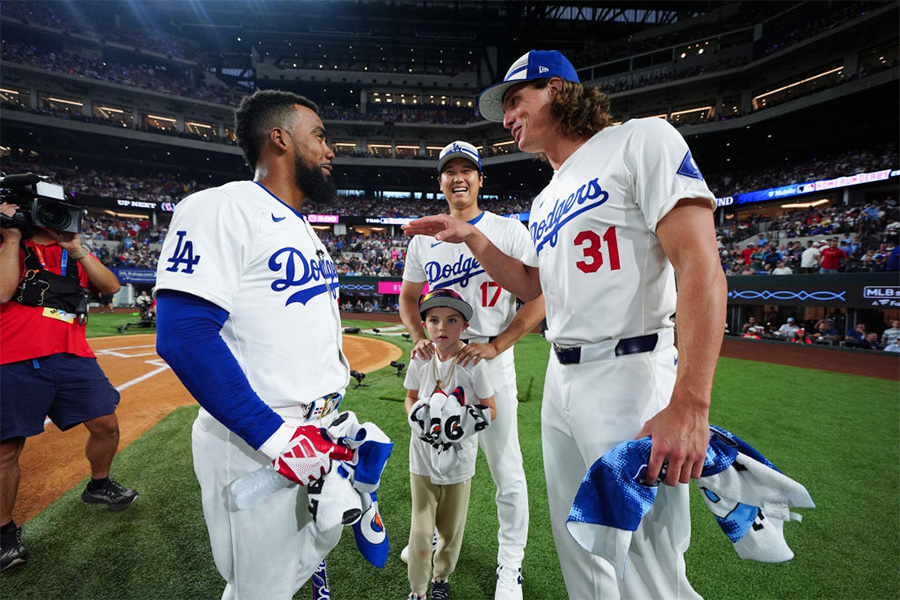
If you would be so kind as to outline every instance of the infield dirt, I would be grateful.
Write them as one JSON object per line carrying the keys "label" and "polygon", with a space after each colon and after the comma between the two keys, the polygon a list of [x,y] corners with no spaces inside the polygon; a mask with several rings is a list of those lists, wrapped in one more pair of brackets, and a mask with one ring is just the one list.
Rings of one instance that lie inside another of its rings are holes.
{"label": "infield dirt", "polygon": [[[161,358],[155,352],[155,333],[116,337],[94,338],[89,340],[100,364],[113,386],[119,389],[121,397],[117,411],[120,427],[119,451],[125,448],[177,407],[195,403],[193,399]],[[49,422],[43,434],[28,439],[20,458],[21,480],[13,516],[17,523],[22,524],[38,513],[89,474],[89,465],[83,454],[88,435],[86,428],[80,425],[64,433]],[[402,355],[400,348],[387,342],[364,337],[344,336],[344,348],[352,369],[367,373],[387,366]]]}

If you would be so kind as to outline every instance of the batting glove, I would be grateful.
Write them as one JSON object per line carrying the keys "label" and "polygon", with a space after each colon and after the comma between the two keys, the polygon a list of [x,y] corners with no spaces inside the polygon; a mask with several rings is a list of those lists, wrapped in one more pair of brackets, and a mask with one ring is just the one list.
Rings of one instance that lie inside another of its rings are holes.
{"label": "batting glove", "polygon": [[484,404],[466,405],[460,423],[460,427],[465,431],[460,439],[465,439],[476,433],[481,431],[488,427],[491,423],[491,411],[489,406]]}
{"label": "batting glove", "polygon": [[446,404],[450,403],[457,404],[456,400],[449,398],[442,390],[434,393],[428,401],[429,411],[429,419],[426,429],[426,441],[437,447],[441,446],[445,443],[442,439],[443,422],[441,417]]}
{"label": "batting glove", "polygon": [[420,439],[429,443],[431,442],[427,435],[428,427],[430,422],[429,409],[428,403],[431,398],[420,398],[410,409],[408,420],[410,426],[414,434]]}
{"label": "batting glove", "polygon": [[485,404],[465,405],[465,394],[462,388],[458,387],[451,394],[444,405],[441,415],[442,425],[440,436],[440,441],[446,443],[461,442],[490,425],[490,408]]}
{"label": "batting glove", "polygon": [[320,428],[310,425],[306,425],[297,428],[286,448],[273,462],[275,468],[281,475],[302,486],[318,479],[328,473],[331,468],[331,460],[351,460],[353,456],[352,451],[347,448],[333,443],[325,436]]}

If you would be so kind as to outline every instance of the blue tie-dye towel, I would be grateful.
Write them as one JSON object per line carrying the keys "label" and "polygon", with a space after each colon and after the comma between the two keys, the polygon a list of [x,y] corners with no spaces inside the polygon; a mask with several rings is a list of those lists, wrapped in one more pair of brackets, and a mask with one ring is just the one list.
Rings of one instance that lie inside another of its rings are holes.
{"label": "blue tie-dye towel", "polygon": [[[800,516],[789,511],[789,506],[811,508],[815,505],[804,487],[784,475],[761,454],[738,437],[716,426],[710,426],[711,434],[702,476],[696,481],[706,503],[741,558],[770,562],[782,562],[794,557],[783,536],[783,521],[800,520]],[[567,528],[575,540],[588,551],[611,561],[623,579],[626,558],[631,536],[656,500],[657,486],[642,484],[652,442],[648,437],[622,443],[607,452],[590,467],[579,489],[567,520]]]}

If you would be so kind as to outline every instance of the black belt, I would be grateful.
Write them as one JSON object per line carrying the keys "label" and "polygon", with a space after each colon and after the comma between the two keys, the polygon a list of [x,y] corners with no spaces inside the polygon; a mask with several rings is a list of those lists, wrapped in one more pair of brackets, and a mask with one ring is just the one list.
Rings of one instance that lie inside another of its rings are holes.
{"label": "black belt", "polygon": [[[658,334],[654,333],[648,335],[623,339],[619,340],[615,347],[615,357],[653,351],[658,343]],[[581,347],[561,348],[554,346],[554,350],[560,364],[579,364],[581,360]]]}
{"label": "black belt", "polygon": [[[491,343],[499,336],[487,336],[488,341],[487,342],[487,343]],[[468,344],[473,341],[474,338],[470,339],[462,339],[461,341],[466,344]],[[477,336],[480,337],[486,337],[484,336]]]}

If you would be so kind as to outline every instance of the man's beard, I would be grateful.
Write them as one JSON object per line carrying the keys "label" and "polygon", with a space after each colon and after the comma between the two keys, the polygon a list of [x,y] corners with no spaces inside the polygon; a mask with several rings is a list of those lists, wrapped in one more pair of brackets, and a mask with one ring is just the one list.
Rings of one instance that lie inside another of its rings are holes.
{"label": "man's beard", "polygon": [[305,161],[304,156],[298,155],[295,161],[295,171],[296,185],[306,196],[307,201],[318,204],[330,204],[336,202],[336,191],[335,186],[330,176],[326,174],[320,166],[310,167]]}

